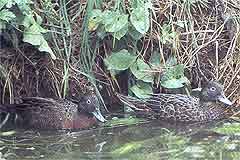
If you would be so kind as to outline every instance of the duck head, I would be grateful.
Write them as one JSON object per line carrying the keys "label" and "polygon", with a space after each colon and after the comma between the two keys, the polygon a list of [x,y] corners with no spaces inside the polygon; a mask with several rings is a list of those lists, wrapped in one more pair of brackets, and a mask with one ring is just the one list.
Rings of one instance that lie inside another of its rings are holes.
{"label": "duck head", "polygon": [[227,105],[231,105],[233,104],[225,95],[223,90],[223,86],[217,82],[213,81],[210,81],[205,87],[201,89],[200,96],[200,100],[204,102],[214,102],[219,101]]}
{"label": "duck head", "polygon": [[106,120],[102,115],[100,111],[100,104],[96,95],[89,95],[81,97],[79,102],[78,103],[80,113],[82,111],[83,111],[89,114],[94,116],[95,118],[101,122],[105,122]]}

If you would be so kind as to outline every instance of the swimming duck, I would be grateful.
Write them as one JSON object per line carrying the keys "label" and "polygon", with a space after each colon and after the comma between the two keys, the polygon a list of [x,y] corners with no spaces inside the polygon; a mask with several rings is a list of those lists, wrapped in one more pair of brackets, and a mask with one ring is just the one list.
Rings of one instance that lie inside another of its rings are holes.
{"label": "swimming duck", "polygon": [[195,97],[181,94],[153,94],[150,98],[144,99],[138,99],[133,97],[121,95],[122,94],[117,94],[120,100],[121,101],[126,104],[130,107],[137,111],[141,112],[141,114],[150,115],[155,118],[169,120],[173,121],[192,122],[198,122],[215,120],[224,118],[227,116],[225,112],[227,107],[232,105],[232,103],[224,94],[223,90],[223,86],[217,82],[211,80],[205,87],[201,89],[199,97]]}
{"label": "swimming duck", "polygon": [[82,97],[77,104],[65,99],[59,99],[57,100],[49,98],[34,97],[30,97],[22,98],[20,104],[8,104],[0,105],[0,111],[7,113],[14,113],[17,115],[16,122],[16,126],[21,126],[25,128],[46,129],[83,129],[91,127],[95,125],[99,122],[105,122],[105,120],[101,113],[99,109],[99,103],[98,98],[94,95],[88,95]]}

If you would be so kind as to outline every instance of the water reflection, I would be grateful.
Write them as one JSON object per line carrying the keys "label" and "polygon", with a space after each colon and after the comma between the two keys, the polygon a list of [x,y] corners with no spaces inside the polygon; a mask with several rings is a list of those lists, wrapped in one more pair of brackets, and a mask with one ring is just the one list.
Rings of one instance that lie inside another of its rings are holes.
{"label": "water reflection", "polygon": [[239,155],[239,139],[224,134],[220,134],[212,130],[212,128],[220,126],[227,122],[201,123],[188,124],[172,123],[168,123],[161,121],[153,121],[135,125],[113,127],[101,127],[96,129],[73,132],[65,131],[43,131],[39,132],[17,130],[15,135],[1,136],[0,143],[0,150],[2,158],[9,159],[69,159],[92,159],[96,160],[117,159],[122,160],[135,159],[139,160],[144,159],[160,160],[158,159],[188,159],[192,158],[197,159],[208,159],[212,158],[216,159],[231,159]]}

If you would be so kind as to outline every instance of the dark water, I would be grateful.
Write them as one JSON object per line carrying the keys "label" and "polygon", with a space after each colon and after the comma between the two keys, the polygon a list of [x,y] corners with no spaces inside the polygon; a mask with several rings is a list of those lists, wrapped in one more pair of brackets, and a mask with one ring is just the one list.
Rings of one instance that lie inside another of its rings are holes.
{"label": "dark water", "polygon": [[[221,122],[202,124],[197,123],[185,125],[186,124],[171,124],[161,121],[152,121],[139,124],[125,126],[105,127],[101,127],[94,129],[74,132],[64,131],[36,131],[16,130],[16,133],[11,135],[6,134],[1,136],[0,141],[0,160],[9,159],[20,160],[27,159],[76,160],[127,160],[148,160],[171,159],[175,160],[180,159],[236,159],[240,159],[240,138],[239,125],[235,125],[236,128],[232,127],[232,122]],[[232,132],[228,133],[227,132],[232,129]]]}

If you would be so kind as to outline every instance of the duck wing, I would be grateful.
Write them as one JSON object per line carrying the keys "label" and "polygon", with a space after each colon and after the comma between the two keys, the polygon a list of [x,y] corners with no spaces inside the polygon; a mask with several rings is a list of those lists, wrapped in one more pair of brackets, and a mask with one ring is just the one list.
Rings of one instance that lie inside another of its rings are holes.
{"label": "duck wing", "polygon": [[173,120],[187,121],[191,118],[196,114],[204,112],[203,111],[203,110],[199,105],[199,99],[194,97],[189,96],[180,94],[154,94],[150,96],[152,97],[145,99],[138,99],[133,97],[121,95],[122,94],[117,94],[117,95],[122,102],[138,112],[138,114],[145,115],[153,117],[168,119]]}
{"label": "duck wing", "polygon": [[199,104],[199,99],[194,97],[189,96],[180,94],[152,94],[150,98],[144,99],[139,99],[134,97],[122,95],[123,94],[117,94],[117,95],[121,102],[136,110],[142,110],[149,109],[154,111],[158,111],[168,106],[171,106],[175,108],[181,107],[182,108],[183,107],[187,109],[189,108],[190,109],[195,108],[195,106]]}
{"label": "duck wing", "polygon": [[1,104],[0,107],[0,111],[5,112],[7,112],[14,113],[23,111],[36,109],[39,108],[49,109],[53,109],[58,108],[56,107],[60,105],[59,101],[63,101],[61,100],[55,100],[50,98],[34,97],[26,97],[19,99],[17,103],[15,104]]}
{"label": "duck wing", "polygon": [[152,110],[156,111],[161,110],[165,110],[166,108],[170,108],[176,110],[177,110],[180,108],[184,110],[191,110],[195,108],[199,105],[199,98],[196,98],[191,96],[180,94],[153,94],[147,101],[146,99],[146,103]]}
{"label": "duck wing", "polygon": [[21,103],[19,103],[19,105],[30,106],[43,106],[47,105],[46,106],[50,105],[54,105],[55,103],[55,106],[58,102],[58,101],[51,98],[34,97],[23,97],[25,98],[21,98]]}

